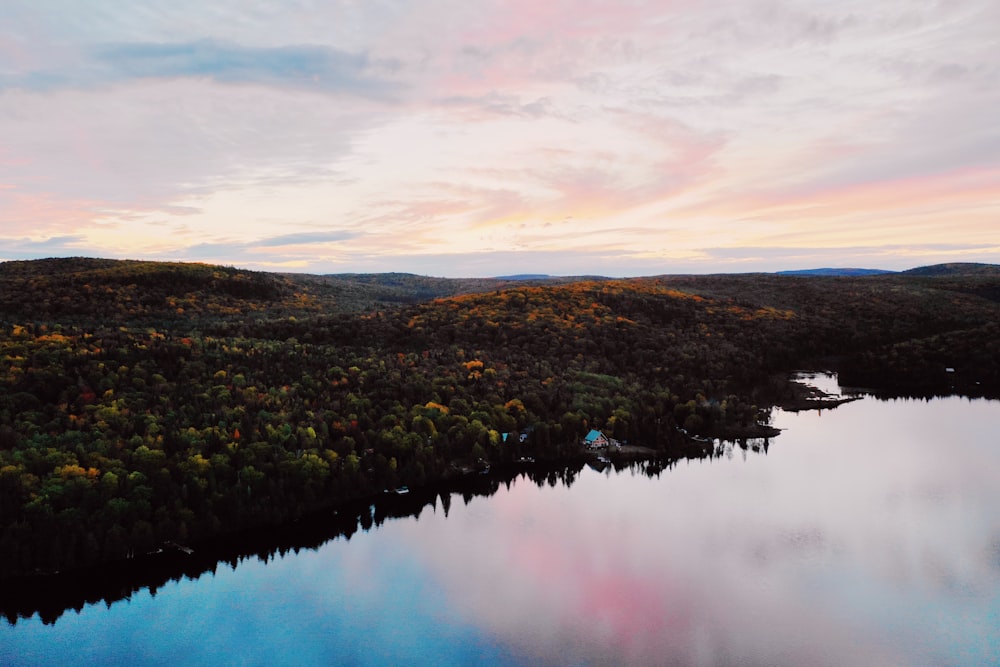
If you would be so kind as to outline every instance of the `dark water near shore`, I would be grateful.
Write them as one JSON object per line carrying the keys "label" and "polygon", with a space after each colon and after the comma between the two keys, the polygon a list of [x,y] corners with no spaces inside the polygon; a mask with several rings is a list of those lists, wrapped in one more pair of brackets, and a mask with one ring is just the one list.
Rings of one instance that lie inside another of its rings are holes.
{"label": "dark water near shore", "polygon": [[37,615],[12,625],[0,620],[0,664],[479,664],[831,664],[1000,664],[1000,402],[957,398],[881,402],[868,398],[820,413],[778,413],[774,425],[787,430],[763,452],[728,445],[719,458],[682,462],[651,478],[636,469],[598,472],[584,467],[570,482],[537,483],[520,476],[488,498],[451,496],[447,515],[440,500],[416,517],[391,519],[374,529],[265,562],[251,558],[193,580],[183,579],[111,604],[89,604],[46,626]]}

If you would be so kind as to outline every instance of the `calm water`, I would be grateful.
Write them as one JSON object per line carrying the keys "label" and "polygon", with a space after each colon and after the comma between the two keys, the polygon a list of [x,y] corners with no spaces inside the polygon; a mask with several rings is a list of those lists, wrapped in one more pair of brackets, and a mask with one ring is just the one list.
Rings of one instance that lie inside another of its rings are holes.
{"label": "calm water", "polygon": [[862,400],[820,413],[778,413],[774,424],[787,430],[763,453],[731,447],[716,459],[680,463],[652,479],[634,470],[597,472],[585,467],[571,484],[540,485],[521,477],[492,497],[452,498],[447,518],[441,502],[414,518],[391,520],[376,529],[265,563],[252,558],[194,580],[182,580],[110,605],[99,604],[64,613],[54,625],[43,625],[37,616],[11,626],[0,620],[0,664],[398,664],[739,664],[746,665],[999,664],[1000,653],[1000,402],[946,398],[927,402]]}

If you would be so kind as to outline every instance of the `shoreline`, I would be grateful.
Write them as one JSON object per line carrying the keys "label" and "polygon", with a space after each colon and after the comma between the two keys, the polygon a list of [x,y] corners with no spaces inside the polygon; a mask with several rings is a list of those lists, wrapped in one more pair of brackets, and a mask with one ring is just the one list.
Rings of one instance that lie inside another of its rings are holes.
{"label": "shoreline", "polygon": [[[793,374],[788,379],[785,394],[781,399],[775,402],[774,407],[778,408],[787,412],[796,412],[814,410],[832,409],[844,404],[859,400],[864,396],[856,395],[831,394],[800,379],[796,379]],[[823,373],[823,371],[816,371],[816,373]]]}

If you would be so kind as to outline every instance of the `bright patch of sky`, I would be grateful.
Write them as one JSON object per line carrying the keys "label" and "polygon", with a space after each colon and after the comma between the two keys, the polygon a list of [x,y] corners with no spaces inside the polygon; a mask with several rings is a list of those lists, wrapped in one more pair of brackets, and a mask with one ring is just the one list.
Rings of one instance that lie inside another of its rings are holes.
{"label": "bright patch of sky", "polygon": [[946,261],[1000,262],[1000,59],[1000,5],[992,0],[839,2],[813,0],[725,1],[419,0],[415,2],[173,2],[168,5],[105,0],[32,2],[14,0],[0,5],[0,260],[67,255],[206,261],[263,269],[317,272],[398,271],[454,276],[530,273],[634,275],[856,266],[895,269]]}

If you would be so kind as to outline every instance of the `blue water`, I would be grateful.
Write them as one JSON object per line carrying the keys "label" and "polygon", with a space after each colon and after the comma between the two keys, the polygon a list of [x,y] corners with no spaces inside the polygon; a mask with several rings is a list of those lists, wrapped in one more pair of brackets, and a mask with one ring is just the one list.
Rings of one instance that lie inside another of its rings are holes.
{"label": "blue water", "polygon": [[1000,403],[949,398],[927,402],[863,400],[820,413],[778,413],[775,424],[786,431],[771,442],[767,454],[727,445],[716,459],[682,462],[652,479],[634,470],[597,472],[585,467],[571,486],[538,484],[521,477],[492,497],[453,498],[447,518],[440,504],[416,518],[390,520],[373,530],[263,562],[253,557],[193,580],[178,581],[107,606],[103,603],[64,613],[53,626],[35,617],[0,626],[0,664],[344,664],[348,665],[609,664],[908,664],[1000,665]]}
{"label": "blue water", "polygon": [[232,569],[224,565],[213,575],[168,584],[152,595],[146,590],[108,608],[104,603],[65,613],[54,626],[43,626],[37,617],[1,631],[0,664],[34,664],[98,664],[289,664],[346,664],[351,665],[426,664],[457,665],[517,662],[481,630],[448,613],[441,591],[431,584],[419,563],[405,557],[404,546],[371,533],[329,543],[321,551],[305,551],[266,563],[251,558]]}

